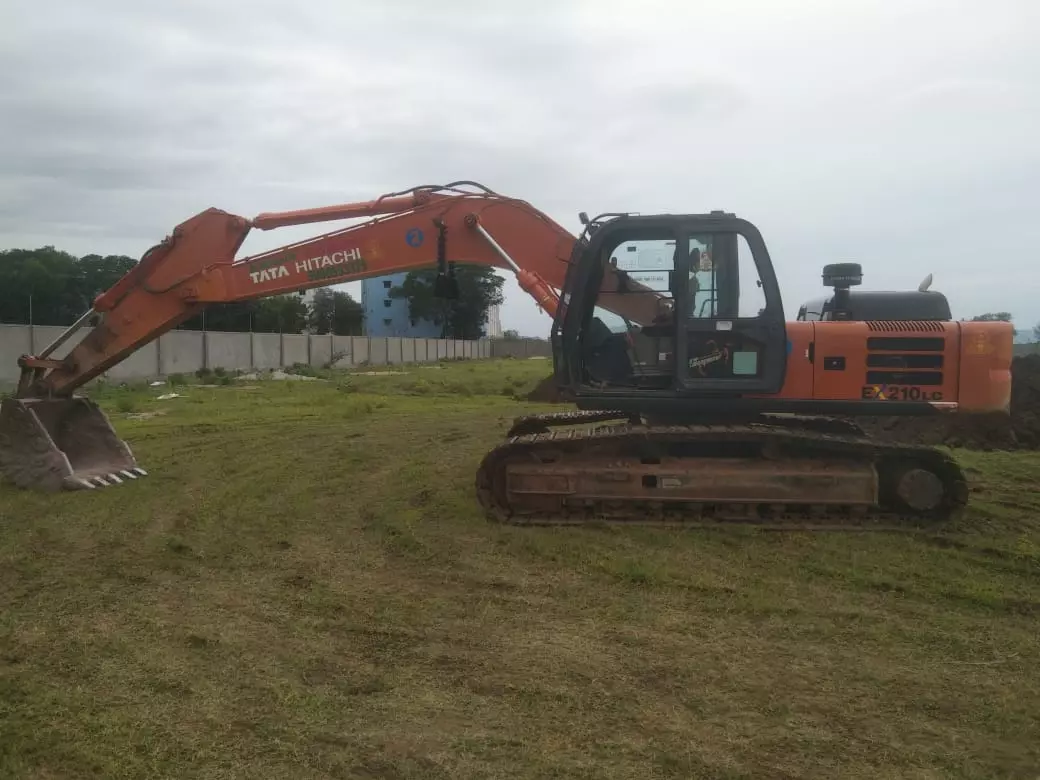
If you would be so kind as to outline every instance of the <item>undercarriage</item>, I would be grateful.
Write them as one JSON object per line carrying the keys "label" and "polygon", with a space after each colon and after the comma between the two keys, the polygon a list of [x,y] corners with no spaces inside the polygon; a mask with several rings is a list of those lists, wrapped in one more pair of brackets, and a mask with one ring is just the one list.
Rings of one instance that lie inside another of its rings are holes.
{"label": "undercarriage", "polygon": [[633,524],[698,526],[732,524],[805,529],[903,529],[931,527],[952,521],[967,503],[969,491],[965,476],[954,460],[935,448],[872,441],[853,423],[837,419],[778,415],[725,424],[664,424],[620,413],[581,411],[517,418],[506,441],[486,455],[477,474],[477,495],[492,520],[517,525]]}

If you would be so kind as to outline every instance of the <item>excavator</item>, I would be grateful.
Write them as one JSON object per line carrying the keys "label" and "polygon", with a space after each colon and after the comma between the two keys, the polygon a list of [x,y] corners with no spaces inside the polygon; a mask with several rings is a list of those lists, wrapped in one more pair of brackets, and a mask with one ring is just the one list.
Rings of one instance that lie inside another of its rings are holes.
{"label": "excavator", "polygon": [[[512,271],[521,287],[552,317],[553,383],[576,410],[518,417],[502,442],[485,454],[475,473],[475,494],[490,520],[516,524],[659,523],[697,525],[728,523],[807,528],[899,527],[948,522],[966,506],[970,490],[957,461],[938,448],[876,441],[854,421],[863,416],[1009,413],[1013,331],[1009,322],[953,322],[944,296],[928,290],[887,293],[852,291],[863,282],[858,263],[834,263],[823,268],[823,283],[834,292],[787,322],[775,270],[764,239],[754,223],[728,212],[677,214],[581,213],[578,237],[526,201],[498,194],[473,181],[389,193],[374,200],[244,218],[212,207],[179,224],[69,328],[37,355],[22,355],[17,391],[0,406],[0,472],[19,487],[53,491],[104,487],[147,476],[96,403],[77,391],[130,354],[214,303],[241,301],[435,266],[435,294],[457,298],[456,264],[479,264]],[[347,219],[365,220],[306,240],[236,260],[236,255],[250,231]],[[95,326],[59,360],[53,353],[92,320]]]}

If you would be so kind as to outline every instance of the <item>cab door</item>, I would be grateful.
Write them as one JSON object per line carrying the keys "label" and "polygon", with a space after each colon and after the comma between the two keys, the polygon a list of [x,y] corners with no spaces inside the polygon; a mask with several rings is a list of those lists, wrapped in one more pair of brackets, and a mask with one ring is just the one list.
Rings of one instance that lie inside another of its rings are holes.
{"label": "cab door", "polygon": [[693,218],[687,223],[677,246],[673,284],[676,303],[676,321],[679,331],[676,346],[676,370],[680,390],[689,393],[777,394],[783,385],[787,356],[787,335],[781,298],[773,267],[761,235],[752,224],[729,215],[720,215],[716,218]]}

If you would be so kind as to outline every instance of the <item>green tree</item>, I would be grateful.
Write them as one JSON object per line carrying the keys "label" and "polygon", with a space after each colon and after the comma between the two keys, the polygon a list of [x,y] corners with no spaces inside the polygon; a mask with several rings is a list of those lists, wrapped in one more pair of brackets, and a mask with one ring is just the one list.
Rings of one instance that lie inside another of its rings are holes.
{"label": "green tree", "polygon": [[256,315],[257,301],[252,301],[217,304],[211,304],[205,308],[203,312],[185,321],[179,327],[186,330],[198,330],[240,332],[247,332],[252,328]]}
{"label": "green tree", "polygon": [[269,297],[256,301],[253,323],[253,330],[257,332],[286,333],[302,333],[307,323],[308,309],[301,297],[295,294],[287,294]]}
{"label": "green tree", "polygon": [[235,332],[288,333],[302,333],[307,325],[309,313],[307,306],[298,294],[293,293],[246,301],[208,305],[204,311],[181,324],[180,329]]}
{"label": "green tree", "polygon": [[494,269],[482,266],[458,265],[455,270],[459,289],[459,298],[452,300],[441,299],[434,295],[435,270],[431,269],[410,272],[401,285],[390,290],[390,297],[404,298],[408,301],[410,318],[413,324],[421,320],[429,321],[441,327],[441,336],[445,338],[468,339],[478,339],[485,335],[487,312],[492,305],[500,305],[504,299],[502,292],[504,280],[495,273]]}
{"label": "green tree", "polygon": [[511,329],[507,329],[503,331],[502,338],[508,340],[519,340],[520,336],[517,330]]}
{"label": "green tree", "polygon": [[323,288],[316,291],[308,318],[308,324],[311,332],[319,334],[356,335],[363,333],[364,313],[363,307],[347,293]]}
{"label": "green tree", "polygon": [[297,294],[286,294],[248,301],[208,305],[204,311],[181,324],[180,329],[215,331],[277,333],[302,333],[307,323],[308,307]]}
{"label": "green tree", "polygon": [[[68,325],[90,308],[98,295],[109,289],[136,265],[137,261],[128,256],[91,254],[80,258],[49,245],[34,249],[15,249],[0,251],[0,322],[48,325]],[[216,330],[301,333],[307,325],[308,308],[298,295],[290,294],[258,300],[207,306],[204,312],[182,323],[181,328]]]}
{"label": "green tree", "polygon": [[102,256],[94,254],[82,257],[78,264],[79,290],[84,300],[83,310],[92,306],[95,298],[110,288],[136,265],[137,261],[130,257],[121,255],[112,255]]}
{"label": "green tree", "polygon": [[[986,313],[972,317],[972,321],[981,322],[993,322],[995,321],[1012,322],[1012,315],[1008,312],[993,312],[989,313]],[[1014,329],[1012,334],[1017,335],[1018,331]]]}
{"label": "green tree", "polygon": [[33,249],[13,249],[0,252],[0,321],[22,323],[31,322],[44,325],[68,325],[91,307],[96,296],[108,289],[135,265],[136,261],[129,257],[117,255],[104,256],[89,255],[81,259],[50,246]]}

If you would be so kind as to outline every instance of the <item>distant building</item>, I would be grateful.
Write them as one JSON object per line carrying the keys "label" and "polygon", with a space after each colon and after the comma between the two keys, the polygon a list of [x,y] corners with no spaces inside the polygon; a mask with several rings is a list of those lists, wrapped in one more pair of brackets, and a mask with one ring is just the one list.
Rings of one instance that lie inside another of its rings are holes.
{"label": "distant building", "polygon": [[438,338],[441,334],[441,326],[428,321],[418,321],[414,326],[409,318],[408,300],[401,298],[390,298],[390,292],[393,287],[402,284],[407,275],[407,271],[398,274],[366,279],[362,281],[361,303],[364,310],[366,335],[376,337],[394,336],[428,338]]}
{"label": "distant building", "polygon": [[[441,334],[441,326],[422,319],[413,325],[409,318],[408,301],[403,298],[390,298],[390,292],[394,287],[401,285],[407,276],[407,272],[362,280],[361,304],[364,310],[366,335],[376,337],[394,336],[422,338],[439,338]],[[487,337],[501,337],[503,332],[499,305],[489,307],[485,323],[485,330]]]}
{"label": "distant building", "polygon": [[503,334],[503,330],[501,322],[500,309],[500,305],[491,305],[488,310],[485,329],[485,333],[488,338],[501,338]]}

